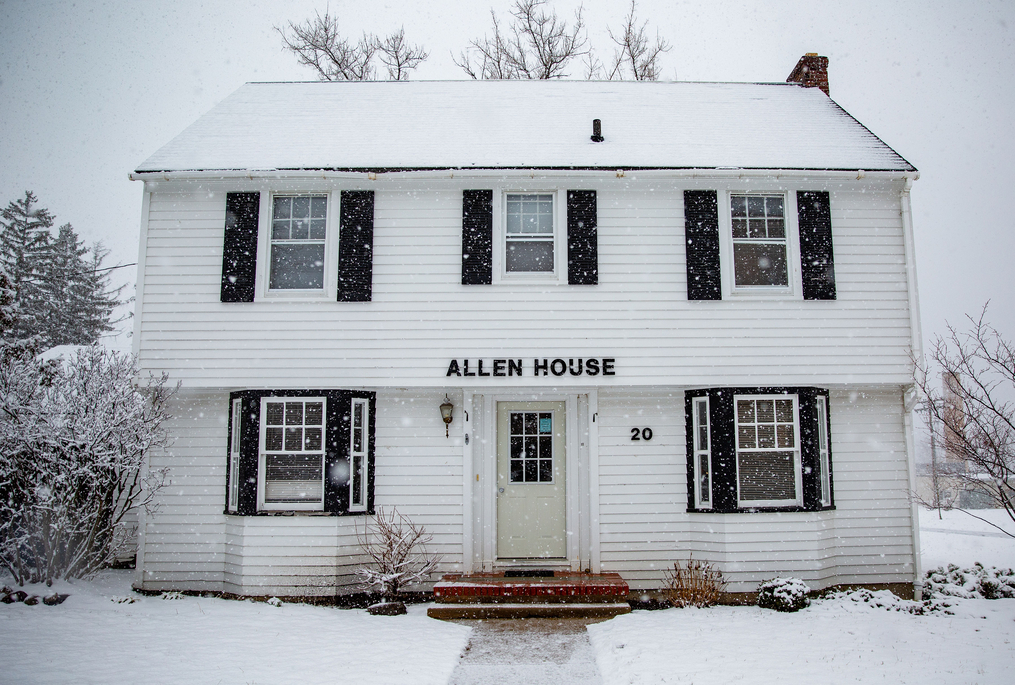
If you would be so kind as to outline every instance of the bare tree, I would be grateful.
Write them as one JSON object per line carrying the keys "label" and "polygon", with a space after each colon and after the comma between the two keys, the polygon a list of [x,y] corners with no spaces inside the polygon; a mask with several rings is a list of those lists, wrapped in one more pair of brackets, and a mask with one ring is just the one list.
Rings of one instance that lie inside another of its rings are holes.
{"label": "bare tree", "polygon": [[491,9],[493,36],[473,40],[454,62],[474,79],[551,79],[567,77],[569,65],[575,60],[589,55],[588,42],[581,7],[576,11],[573,25],[559,18],[555,11],[546,12],[547,0],[515,0],[511,15],[512,19],[506,31],[502,29],[495,12]]}
{"label": "bare tree", "polygon": [[374,80],[376,73],[374,59],[380,52],[380,59],[387,69],[388,78],[392,80],[406,80],[410,71],[418,67],[429,55],[422,46],[410,44],[405,39],[404,28],[382,39],[374,35],[365,33],[356,43],[341,36],[338,19],[326,11],[323,16],[319,13],[300,24],[289,22],[287,27],[274,27],[283,40],[284,47],[294,53],[300,63],[315,70],[322,81],[351,81]]}
{"label": "bare tree", "polygon": [[945,440],[950,453],[964,462],[965,467],[950,474],[965,488],[980,493],[1015,520],[1015,346],[986,321],[987,304],[977,318],[969,317],[970,329],[962,332],[949,325],[947,337],[936,337],[931,354],[932,365],[941,371],[949,397],[943,398],[930,382],[931,368],[916,359],[916,383],[927,398],[927,408],[933,415],[939,438]]}
{"label": "bare tree", "polygon": [[407,80],[409,72],[417,67],[421,63],[427,59],[429,55],[422,46],[409,44],[405,39],[403,26],[399,31],[388,36],[384,40],[376,40],[376,47],[380,53],[379,58],[386,68],[389,80]]}
{"label": "bare tree", "polygon": [[632,0],[630,10],[620,31],[615,34],[610,28],[608,31],[611,38],[616,45],[611,67],[606,76],[609,80],[630,78],[634,80],[658,80],[660,73],[659,60],[662,54],[670,50],[672,46],[656,34],[654,44],[646,34],[647,20],[639,26],[635,17],[636,1]]}
{"label": "bare tree", "polygon": [[442,559],[442,555],[429,553],[424,546],[433,539],[422,525],[416,524],[392,507],[388,512],[381,511],[365,524],[362,536],[357,532],[358,543],[374,564],[376,568],[361,568],[355,572],[363,579],[365,588],[373,587],[380,588],[386,601],[396,601],[402,588],[419,582],[430,576]]}

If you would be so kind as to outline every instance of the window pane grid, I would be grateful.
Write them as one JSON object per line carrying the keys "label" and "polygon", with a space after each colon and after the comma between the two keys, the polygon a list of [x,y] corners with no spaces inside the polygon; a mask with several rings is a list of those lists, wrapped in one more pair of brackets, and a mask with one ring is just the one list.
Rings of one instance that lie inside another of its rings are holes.
{"label": "window pane grid", "polygon": [[534,482],[553,483],[553,412],[511,412],[509,420],[510,483]]}
{"label": "window pane grid", "polygon": [[798,501],[798,465],[799,459],[796,399],[792,397],[763,397],[749,398],[737,397],[735,401],[738,483],[740,500],[745,503],[760,502],[781,502],[792,503]]}
{"label": "window pane grid", "polygon": [[323,504],[323,431],[324,403],[322,399],[306,400],[287,399],[267,400],[263,405],[262,418],[264,466],[264,504]]}
{"label": "window pane grid", "polygon": [[369,465],[368,456],[368,408],[367,401],[362,399],[354,399],[351,406],[350,465],[350,511],[363,511],[367,509],[366,492]]}
{"label": "window pane grid", "polygon": [[270,266],[269,289],[323,289],[324,275],[325,242],[327,226],[327,196],[275,196],[273,200],[272,223],[270,237]]}
{"label": "window pane grid", "polygon": [[552,272],[554,268],[554,223],[553,194],[507,194],[505,200],[506,207],[505,220],[505,271],[510,272]]}
{"label": "window pane grid", "polygon": [[816,408],[818,427],[817,434],[819,458],[821,497],[821,504],[828,507],[831,503],[830,480],[829,451],[827,433],[827,406],[825,397],[820,396],[816,398]]}
{"label": "window pane grid", "polygon": [[788,286],[787,249],[784,198],[780,195],[732,195],[731,200],[731,225],[735,282],[736,286]]}

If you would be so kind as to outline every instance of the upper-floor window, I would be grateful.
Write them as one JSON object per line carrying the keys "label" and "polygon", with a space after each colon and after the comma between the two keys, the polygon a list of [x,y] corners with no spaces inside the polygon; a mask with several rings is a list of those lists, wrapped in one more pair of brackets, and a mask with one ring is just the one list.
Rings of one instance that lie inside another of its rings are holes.
{"label": "upper-floor window", "polygon": [[783,195],[731,194],[730,207],[735,288],[776,287],[785,288],[789,286],[788,258],[788,246],[785,213],[785,199]]}
{"label": "upper-floor window", "polygon": [[505,273],[531,273],[552,274],[555,270],[555,260],[554,193],[507,193],[505,199],[506,210],[505,219]]}
{"label": "upper-floor window", "polygon": [[327,195],[275,195],[273,199],[272,216],[269,246],[269,290],[323,290],[325,286],[325,270],[328,200]]}

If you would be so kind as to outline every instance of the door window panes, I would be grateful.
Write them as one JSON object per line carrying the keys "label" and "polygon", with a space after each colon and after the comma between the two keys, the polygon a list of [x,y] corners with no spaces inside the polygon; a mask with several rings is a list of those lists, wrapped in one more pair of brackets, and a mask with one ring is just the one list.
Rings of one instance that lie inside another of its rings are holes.
{"label": "door window panes", "polygon": [[515,483],[540,482],[553,483],[553,412],[511,412],[509,429],[510,451],[510,482]]}

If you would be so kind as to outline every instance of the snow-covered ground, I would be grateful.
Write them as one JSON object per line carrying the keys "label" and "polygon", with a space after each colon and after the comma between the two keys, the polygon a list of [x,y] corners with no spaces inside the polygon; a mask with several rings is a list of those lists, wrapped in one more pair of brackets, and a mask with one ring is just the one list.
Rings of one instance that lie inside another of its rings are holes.
{"label": "snow-covered ground", "polygon": [[[364,611],[191,597],[166,599],[130,593],[131,572],[112,571],[91,582],[62,583],[57,589],[72,595],[58,607],[0,604],[0,683],[269,683],[446,684],[469,638],[470,627],[427,619],[424,606],[412,606],[407,617],[372,617]],[[833,683],[1008,684],[1015,672],[1015,599],[973,600],[949,598],[951,616],[940,612],[920,616],[843,599],[818,601],[796,615],[747,607],[639,611],[587,628],[605,685],[628,683]],[[946,512],[939,522],[936,512],[921,512],[924,569],[945,564],[1015,566],[1015,540],[960,512]],[[985,516],[1010,531],[1014,527],[1001,512],[986,512]],[[25,588],[38,595],[51,593],[46,588]],[[889,600],[896,608],[914,604]]]}
{"label": "snow-covered ground", "polygon": [[[842,599],[816,601],[810,608],[790,615],[752,607],[724,607],[637,612],[587,627],[605,685],[669,683],[720,684],[736,683],[794,685],[801,683],[918,683],[922,685],[1011,684],[1015,670],[1015,600],[947,599],[952,616],[942,612],[921,616]],[[991,526],[961,512],[944,512],[942,521],[934,511],[920,511],[924,570],[951,563],[966,567],[978,562],[988,566],[1015,567],[1015,541]],[[1002,510],[975,513],[1010,531],[1015,527]],[[889,602],[898,606],[914,606],[910,603]]]}
{"label": "snow-covered ground", "polygon": [[[441,685],[447,682],[471,631],[466,627],[427,618],[424,606],[411,606],[409,616],[371,616],[364,611],[287,604],[277,607],[264,603],[193,597],[170,599],[143,596],[130,592],[131,571],[111,571],[90,582],[61,583],[57,589],[71,596],[60,606],[0,604],[0,684],[69,683],[147,683],[192,685],[210,683],[286,684],[340,683],[404,685],[410,683]],[[45,588],[24,588],[42,595]],[[134,599],[133,603],[116,603],[119,598]]]}

